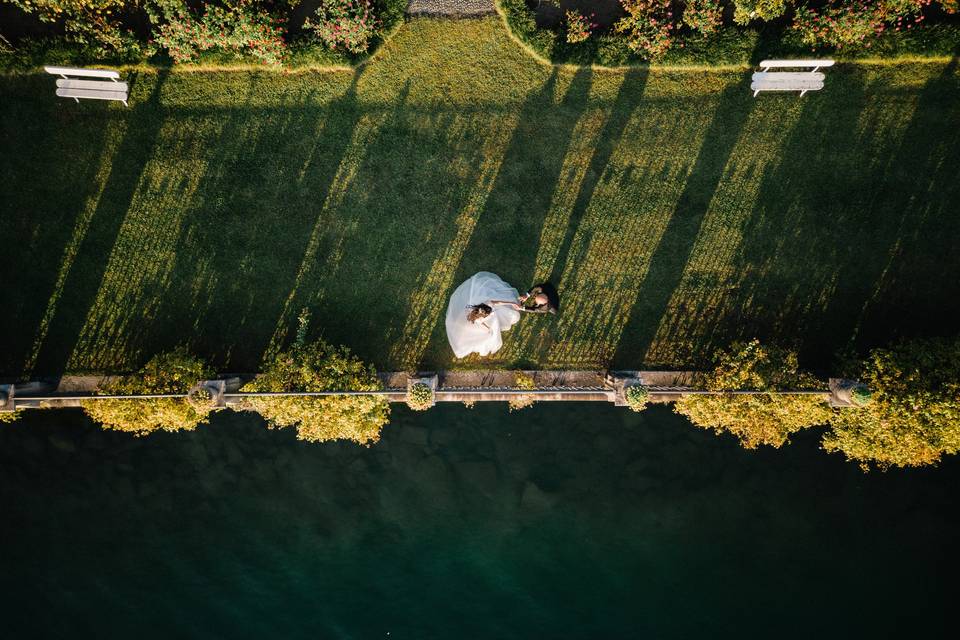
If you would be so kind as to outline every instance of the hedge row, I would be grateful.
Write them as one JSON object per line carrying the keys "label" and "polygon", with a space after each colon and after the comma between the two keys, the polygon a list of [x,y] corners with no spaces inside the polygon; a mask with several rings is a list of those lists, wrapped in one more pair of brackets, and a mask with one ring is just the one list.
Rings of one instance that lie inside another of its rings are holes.
{"label": "hedge row", "polygon": [[[735,65],[747,66],[770,57],[831,57],[842,60],[853,60],[869,58],[928,57],[946,57],[960,53],[960,24],[950,21],[937,24],[928,24],[901,31],[888,30],[872,39],[869,48],[848,49],[841,52],[827,48],[814,49],[803,44],[796,33],[781,24],[765,23],[755,27],[726,26],[708,37],[692,34],[676,35],[675,44],[655,63],[665,66]],[[631,51],[624,36],[612,32],[600,33],[583,42],[570,45],[562,31],[537,27],[534,14],[523,0],[497,0],[497,8],[512,34],[539,56],[552,63],[612,67],[649,64],[648,60]]]}
{"label": "hedge row", "polygon": [[[78,66],[92,65],[129,66],[145,66],[157,68],[169,68],[175,64],[170,55],[154,46],[148,46],[147,36],[140,36],[140,40],[119,48],[106,48],[100,43],[91,39],[85,40],[57,34],[51,26],[51,35],[23,39],[13,42],[0,38],[0,70],[11,72],[22,71],[34,71],[45,65]],[[342,50],[332,50],[303,34],[287,31],[284,35],[285,53],[281,68],[332,67],[353,67],[369,59],[402,24],[408,0],[372,0],[379,26],[366,51],[362,53],[352,53]],[[252,55],[214,48],[199,52],[192,65],[234,68],[251,66],[264,67],[263,61]],[[156,28],[152,26],[149,37],[153,37]]]}

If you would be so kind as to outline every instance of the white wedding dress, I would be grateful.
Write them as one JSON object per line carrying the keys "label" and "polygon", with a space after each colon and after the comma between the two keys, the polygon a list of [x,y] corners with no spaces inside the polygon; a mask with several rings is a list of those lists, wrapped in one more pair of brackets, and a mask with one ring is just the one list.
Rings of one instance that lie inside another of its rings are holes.
{"label": "white wedding dress", "polygon": [[482,321],[489,329],[482,324],[470,322],[467,318],[470,306],[484,303],[489,304],[491,300],[510,301],[517,301],[519,295],[517,290],[509,285],[496,275],[489,272],[479,272],[460,285],[451,296],[446,316],[446,327],[448,339],[456,357],[461,358],[473,352],[483,356],[496,352],[502,345],[501,333],[510,329],[520,318],[520,312],[507,305],[491,305],[494,311]]}

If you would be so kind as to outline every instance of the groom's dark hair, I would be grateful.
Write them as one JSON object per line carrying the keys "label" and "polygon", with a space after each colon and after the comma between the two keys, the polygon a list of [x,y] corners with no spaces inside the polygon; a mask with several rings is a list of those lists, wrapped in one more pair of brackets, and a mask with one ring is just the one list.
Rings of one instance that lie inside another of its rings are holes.
{"label": "groom's dark hair", "polygon": [[486,304],[481,303],[476,305],[471,305],[466,308],[470,309],[467,315],[468,321],[473,322],[479,319],[489,316],[492,312],[492,307]]}

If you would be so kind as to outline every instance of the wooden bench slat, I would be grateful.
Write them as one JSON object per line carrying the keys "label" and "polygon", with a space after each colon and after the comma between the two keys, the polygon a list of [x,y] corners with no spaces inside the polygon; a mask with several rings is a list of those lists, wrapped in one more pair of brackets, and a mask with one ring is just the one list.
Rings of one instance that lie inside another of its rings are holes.
{"label": "wooden bench slat", "polygon": [[105,91],[117,91],[128,92],[128,86],[126,82],[117,82],[107,81],[89,80],[57,79],[56,86],[60,88],[73,89],[87,89]]}
{"label": "wooden bench slat", "polygon": [[758,87],[761,90],[776,90],[780,91],[803,90],[812,90],[821,89],[825,86],[823,82],[819,82],[799,84],[789,84],[767,83],[755,82],[751,84],[752,90],[757,90]]}
{"label": "wooden bench slat", "polygon": [[115,91],[117,92],[82,89],[76,89],[58,88],[55,93],[59,97],[108,100],[126,102],[128,95],[126,91]]}
{"label": "wooden bench slat", "polygon": [[760,62],[759,66],[768,68],[773,67],[777,68],[788,67],[827,67],[835,65],[835,61],[831,59],[818,60],[810,59],[804,59],[800,60],[765,60]]}
{"label": "wooden bench slat", "polygon": [[756,82],[767,81],[784,83],[803,82],[814,80],[822,82],[825,78],[825,74],[818,72],[801,72],[797,73],[791,72],[755,72],[752,76],[752,81]]}
{"label": "wooden bench slat", "polygon": [[111,70],[74,68],[50,66],[45,66],[44,70],[48,73],[55,75],[95,77],[117,79],[121,78],[119,72]]}
{"label": "wooden bench slat", "polygon": [[753,91],[806,91],[819,90],[823,88],[824,84],[820,83],[803,86],[789,85],[771,85],[754,83],[749,87]]}

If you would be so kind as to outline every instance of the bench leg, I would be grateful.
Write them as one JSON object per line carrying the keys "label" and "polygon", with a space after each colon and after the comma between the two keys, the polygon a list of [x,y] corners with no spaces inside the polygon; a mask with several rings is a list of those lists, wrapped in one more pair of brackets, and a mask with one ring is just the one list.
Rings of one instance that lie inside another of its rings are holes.
{"label": "bench leg", "polygon": [[79,100],[78,98],[74,98],[75,102],[78,104],[79,104]]}
{"label": "bench leg", "polygon": [[122,100],[123,103],[125,107],[128,107],[128,104],[126,100]]}
{"label": "bench leg", "polygon": [[761,90],[755,90],[753,94],[753,97],[756,98],[760,91]]}
{"label": "bench leg", "polygon": [[807,91],[808,90],[802,90],[800,94],[800,97],[803,97]]}

